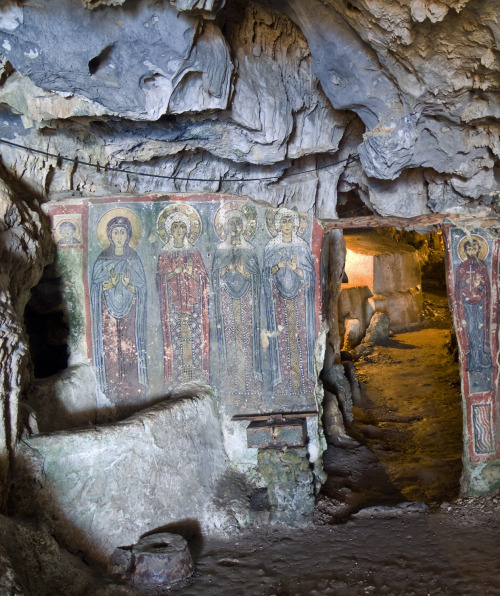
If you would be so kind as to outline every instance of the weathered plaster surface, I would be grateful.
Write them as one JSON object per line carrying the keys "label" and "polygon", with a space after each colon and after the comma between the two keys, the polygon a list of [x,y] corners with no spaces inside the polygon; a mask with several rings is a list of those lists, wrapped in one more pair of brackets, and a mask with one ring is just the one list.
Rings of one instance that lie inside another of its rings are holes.
{"label": "weathered plaster surface", "polygon": [[[45,207],[51,218],[54,241],[57,247],[57,264],[64,278],[66,309],[70,314],[68,343],[70,368],[55,376],[37,381],[27,401],[39,415],[39,430],[50,431],[118,417],[164,398],[193,379],[210,383],[215,393],[225,449],[232,464],[252,482],[263,483],[257,464],[257,449],[249,448],[246,430],[253,416],[307,413],[307,465],[314,469],[316,483],[322,476],[321,455],[324,449],[319,421],[323,396],[316,376],[323,366],[326,330],[322,325],[321,262],[322,229],[310,214],[298,214],[251,202],[235,195],[205,194],[188,195],[152,195],[52,202]],[[117,216],[124,218],[121,225],[132,225],[132,236],[127,242],[129,254],[126,267],[111,250],[109,227]],[[276,222],[284,214],[292,217],[294,230],[288,244],[281,238],[284,233]],[[174,245],[173,226],[176,221],[191,227],[177,250]],[[287,292],[288,277],[300,282],[285,301],[280,292]],[[118,331],[107,322],[108,310],[122,323]],[[127,311],[118,312],[122,295],[132,300]],[[131,272],[132,293],[123,285],[126,272]],[[239,220],[242,229],[230,233],[229,222]],[[275,284],[285,270],[284,287]],[[116,292],[108,305],[107,291]],[[109,285],[116,269],[116,286]],[[119,372],[127,366],[127,375]],[[295,273],[291,268],[297,259]]]}
{"label": "weathered plaster surface", "polygon": [[[228,417],[263,413],[316,411],[315,380],[322,363],[315,360],[315,347],[321,324],[320,261],[322,229],[311,215],[272,208],[231,195],[209,194],[181,195],[171,194],[63,201],[48,204],[58,256],[58,264],[63,273],[67,310],[74,315],[69,322],[70,362],[92,361],[98,383],[96,406],[136,407],[157,399],[186,382],[199,379],[214,384],[223,410]],[[123,256],[111,236],[111,229],[130,229]],[[280,220],[286,216],[291,220],[290,238],[286,241]],[[185,226],[177,248],[173,227]],[[121,322],[117,331],[108,314]],[[241,228],[231,231],[235,220]],[[120,368],[124,366],[131,367],[126,374]],[[293,338],[292,329],[300,334]]]}
{"label": "weathered plaster surface", "polygon": [[500,430],[498,413],[499,403],[499,380],[498,357],[499,352],[498,325],[498,282],[500,245],[498,227],[480,227],[472,226],[456,227],[449,224],[444,227],[446,241],[448,273],[448,285],[460,354],[459,358],[462,381],[464,437],[462,492],[468,495],[490,494],[500,486]]}

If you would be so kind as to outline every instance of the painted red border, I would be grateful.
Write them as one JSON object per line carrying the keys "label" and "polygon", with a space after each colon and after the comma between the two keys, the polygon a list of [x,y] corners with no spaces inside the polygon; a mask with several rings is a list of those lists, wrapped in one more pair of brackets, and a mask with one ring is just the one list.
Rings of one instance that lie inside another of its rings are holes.
{"label": "painted red border", "polygon": [[[459,348],[459,361],[462,384],[462,396],[465,406],[464,435],[467,441],[466,451],[470,462],[475,463],[498,459],[500,454],[500,441],[498,435],[498,401],[499,374],[498,359],[499,348],[498,341],[498,286],[499,240],[494,240],[492,244],[492,254],[490,274],[492,292],[491,297],[491,347],[493,366],[492,383],[493,387],[491,392],[471,394],[470,390],[466,364],[466,355],[461,347],[466,343],[465,330],[457,315],[458,311],[455,293],[455,283],[453,267],[452,243],[451,238],[453,229],[463,230],[451,224],[443,224],[442,229],[445,242],[445,257],[448,291]],[[494,443],[494,452],[486,454],[479,454],[474,451],[473,406],[480,404],[491,405],[492,419],[492,431]],[[488,230],[477,225],[469,230],[472,234],[476,230],[486,231]]]}
{"label": "painted red border", "polygon": [[[89,205],[120,203],[138,203],[174,201],[185,202],[219,202],[235,200],[252,200],[248,197],[229,194],[211,193],[154,193],[143,195],[118,195],[107,197],[68,198],[67,201],[74,201],[74,204],[62,203],[55,202],[47,205],[46,209],[53,225],[53,216],[61,214],[81,214],[81,222],[82,240],[88,238],[88,227]],[[311,251],[314,259],[316,279],[315,286],[315,300],[316,334],[320,333],[322,321],[321,259],[324,230],[314,216],[310,214],[312,218]],[[91,326],[90,319],[90,293],[88,281],[89,276],[88,265],[88,250],[83,249],[82,265],[86,327],[87,358],[93,363]],[[275,208],[270,205],[265,207]]]}

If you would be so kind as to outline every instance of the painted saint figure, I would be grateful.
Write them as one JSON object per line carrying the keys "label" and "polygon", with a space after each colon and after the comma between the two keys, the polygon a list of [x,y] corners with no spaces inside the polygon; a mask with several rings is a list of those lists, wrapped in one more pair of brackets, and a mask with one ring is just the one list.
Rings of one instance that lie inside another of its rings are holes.
{"label": "painted saint figure", "polygon": [[57,242],[58,246],[75,246],[81,244],[76,235],[77,233],[77,228],[75,224],[71,221],[63,221],[58,225],[58,230],[60,238]]}
{"label": "painted saint figure", "polygon": [[310,247],[297,233],[300,221],[297,213],[287,209],[279,209],[274,216],[274,229],[277,235],[266,245],[264,257],[263,282],[269,343],[269,354],[273,395],[302,394],[313,390],[315,377],[314,362],[314,349],[316,334],[315,303],[315,270]]}
{"label": "painted saint figure", "polygon": [[222,391],[227,394],[260,394],[262,379],[260,343],[260,267],[253,247],[247,240],[255,233],[256,209],[242,201],[233,201],[220,208],[216,215],[214,228],[223,240],[216,249],[213,260],[212,269],[218,362],[218,374]]}
{"label": "painted saint figure", "polygon": [[201,228],[199,216],[192,207],[181,204],[174,204],[164,209],[158,219],[158,233],[166,241],[159,256],[156,280],[159,293],[164,346],[164,376],[166,387],[173,388],[183,382],[200,379],[208,381],[209,376],[209,329],[208,306],[209,286],[207,274],[199,250],[191,244],[197,239]]}
{"label": "painted saint figure", "polygon": [[91,281],[90,296],[92,319],[92,335],[94,362],[96,368],[99,386],[104,394],[112,401],[126,401],[128,397],[143,394],[148,384],[146,349],[146,304],[147,296],[146,277],[140,257],[130,245],[132,234],[132,224],[128,217],[118,216],[109,220],[106,227],[106,233],[109,244],[100,254],[94,264]]}
{"label": "painted saint figure", "polygon": [[491,287],[489,273],[483,260],[489,250],[484,238],[474,234],[471,238],[466,237],[460,242],[458,252],[463,261],[455,270],[455,295],[459,317],[465,330],[465,352],[471,393],[477,392],[490,391],[492,387],[492,368],[490,326]]}

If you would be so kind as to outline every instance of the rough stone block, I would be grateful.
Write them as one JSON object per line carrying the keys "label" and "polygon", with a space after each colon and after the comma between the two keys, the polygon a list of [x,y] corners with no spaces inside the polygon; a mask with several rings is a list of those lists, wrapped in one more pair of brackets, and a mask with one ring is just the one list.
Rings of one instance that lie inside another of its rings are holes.
{"label": "rough stone block", "polygon": [[423,298],[420,286],[403,292],[392,292],[382,296],[378,294],[368,298],[366,307],[368,320],[370,320],[374,312],[384,312],[388,313],[390,320],[390,328],[393,332],[397,333],[417,325],[421,322],[422,314]]}
{"label": "rough stone block", "polygon": [[339,312],[343,320],[357,319],[361,322],[359,326],[351,324],[346,325],[344,339],[347,349],[355,348],[359,330],[363,328],[363,335],[374,312],[383,311],[389,315],[392,331],[397,332],[420,323],[422,310],[421,274],[418,251],[409,245],[380,234],[368,233],[360,235],[346,235],[347,254],[346,259],[346,271],[350,284],[343,284],[339,304]]}
{"label": "rough stone block", "polygon": [[417,251],[410,246],[411,250],[403,250],[398,246],[399,250],[397,252],[383,253],[375,256],[373,264],[374,277],[373,292],[382,294],[392,292],[400,292],[411,289],[421,284],[421,278],[420,265]]}
{"label": "rough stone block", "polygon": [[34,515],[43,520],[60,541],[73,550],[79,550],[100,561],[105,561],[118,545],[135,543],[141,535],[172,523],[196,523],[205,534],[229,527],[231,523],[226,512],[213,504],[217,483],[226,470],[226,455],[223,449],[221,431],[215,412],[212,394],[200,386],[191,388],[199,397],[167,400],[118,423],[32,437],[19,444],[16,455],[16,468],[18,472],[12,498],[19,514]]}
{"label": "rough stone block", "polygon": [[351,318],[344,320],[344,326],[345,330],[344,339],[343,350],[349,351],[355,348],[361,341],[364,335],[365,328],[361,323],[360,319],[354,318],[356,319]]}
{"label": "rough stone block", "polygon": [[313,475],[306,457],[306,450],[302,448],[280,449],[259,449],[258,458],[260,471],[267,485],[269,501],[272,511],[272,519],[286,523],[307,522],[314,507],[313,482]]}
{"label": "rough stone block", "polygon": [[401,242],[397,242],[388,237],[372,233],[360,235],[346,235],[347,254],[346,259],[346,273],[349,279],[349,284],[359,286],[367,286],[373,294],[383,294],[404,291],[417,286],[421,283],[420,265],[417,250],[409,245]]}
{"label": "rough stone block", "polygon": [[341,291],[339,301],[339,313],[341,319],[358,319],[362,327],[365,329],[367,324],[366,317],[366,310],[365,305],[366,301],[372,294],[372,293],[367,285],[359,285],[347,284],[343,283],[341,287]]}
{"label": "rough stone block", "polygon": [[376,312],[372,317],[364,339],[363,338],[363,343],[370,343],[378,345],[385,345],[389,342],[390,322],[389,317],[386,313]]}

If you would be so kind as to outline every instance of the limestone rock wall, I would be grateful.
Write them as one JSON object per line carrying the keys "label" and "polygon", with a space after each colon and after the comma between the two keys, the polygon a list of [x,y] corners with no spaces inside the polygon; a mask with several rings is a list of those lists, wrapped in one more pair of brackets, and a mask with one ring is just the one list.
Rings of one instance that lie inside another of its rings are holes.
{"label": "limestone rock wall", "polygon": [[[157,179],[95,170],[66,163],[45,165],[31,182],[51,196],[61,192],[91,193],[164,191],[224,191],[309,209],[318,201],[328,206],[332,179],[335,183],[342,169],[314,171],[317,165],[345,158],[349,152],[337,157],[346,126],[355,115],[334,110],[311,71],[311,54],[303,35],[286,17],[273,10],[248,3],[229,5],[215,22],[185,12],[179,13],[167,2],[153,8],[143,1],[134,13],[124,8],[105,8],[90,12],[69,3],[64,11],[59,11],[60,3],[49,4],[44,11],[26,11],[16,20],[10,22],[3,46],[10,46],[9,59],[17,64],[17,69],[2,92],[8,115],[1,134],[43,150],[53,150],[69,157],[165,176]],[[40,70],[37,55],[49,54],[53,31],[48,34],[51,11],[56,10],[72,67],[67,70],[60,52]],[[24,162],[45,163],[45,158],[8,148],[10,167],[18,168]],[[76,25],[93,40],[83,54],[67,35]],[[284,173],[306,170],[314,170],[307,176],[280,180]],[[23,50],[28,42],[34,47],[30,59]]]}
{"label": "limestone rock wall", "polygon": [[[462,204],[494,190],[494,161],[498,156],[498,124],[490,119],[498,117],[498,73],[500,66],[496,51],[499,35],[497,18],[500,8],[498,2],[430,2],[423,0],[380,2],[357,0],[347,3],[337,1],[301,3],[297,0],[287,3],[310,43],[314,59],[314,69],[333,105],[339,109],[355,109],[368,128],[360,153],[364,171],[375,178],[396,180],[406,168],[424,167],[421,175],[430,184],[428,206],[431,210],[448,209],[457,201]],[[346,59],[333,62],[323,58],[329,45],[331,55],[338,55],[346,48]],[[323,16],[322,34],[318,35],[316,17]],[[465,148],[464,155],[457,150],[460,145]],[[320,45],[316,57],[314,47]],[[365,100],[357,102],[361,94]]]}
{"label": "limestone rock wall", "polygon": [[[133,9],[119,1],[74,3],[52,0],[41,6],[5,7],[0,18],[1,46],[5,59],[0,101],[2,105],[0,136],[57,154],[178,179],[153,179],[91,169],[4,146],[4,160],[18,173],[30,168],[30,185],[51,197],[60,192],[102,193],[121,191],[222,191],[294,205],[301,209],[314,207],[320,216],[335,217],[337,193],[354,192],[377,213],[408,216],[431,211],[485,212],[498,201],[495,162],[499,157],[498,43],[500,2],[400,0],[390,2],[321,0],[273,0],[265,3],[221,2],[136,2]],[[356,153],[352,163],[323,168]]]}
{"label": "limestone rock wall", "polygon": [[66,593],[71,585],[71,593],[77,596],[83,596],[91,592],[95,593],[98,587],[92,585],[94,577],[91,570],[76,556],[72,555],[60,547],[52,535],[36,526],[0,515],[0,563],[2,571],[0,578],[0,593],[19,596],[29,596],[33,594],[40,596],[49,596]]}
{"label": "limestone rock wall", "polygon": [[7,492],[9,467],[13,449],[18,437],[18,430],[22,426],[20,406],[23,391],[31,379],[31,372],[27,341],[22,318],[31,287],[36,284],[41,275],[46,259],[50,257],[50,247],[47,221],[43,222],[43,217],[35,200],[28,202],[21,200],[16,184],[9,184],[4,180],[9,180],[8,172],[0,168],[0,216],[0,402],[2,414],[0,428],[0,509],[2,509]]}

